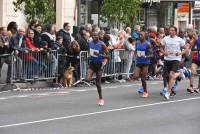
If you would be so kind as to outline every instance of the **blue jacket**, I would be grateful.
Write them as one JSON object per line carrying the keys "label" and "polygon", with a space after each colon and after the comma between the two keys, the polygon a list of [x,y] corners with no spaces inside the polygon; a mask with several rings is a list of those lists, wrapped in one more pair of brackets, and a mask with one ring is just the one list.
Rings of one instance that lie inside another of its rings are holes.
{"label": "blue jacket", "polygon": [[10,40],[9,45],[10,46],[12,50],[17,50],[23,52],[26,50],[30,50],[26,47],[26,43],[25,36],[22,37],[22,43],[20,48],[19,46],[19,42],[20,38],[18,34],[19,33],[17,33],[13,35]]}

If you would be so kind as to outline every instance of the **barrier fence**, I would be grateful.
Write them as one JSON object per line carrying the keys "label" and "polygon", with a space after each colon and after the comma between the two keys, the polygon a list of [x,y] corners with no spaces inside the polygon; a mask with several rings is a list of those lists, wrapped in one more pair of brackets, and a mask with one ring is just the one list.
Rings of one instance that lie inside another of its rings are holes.
{"label": "barrier fence", "polygon": [[31,52],[25,53],[27,52],[21,52],[18,54],[13,54],[12,57],[12,65],[11,78],[12,82],[25,81],[45,80],[51,79],[55,79],[57,78],[58,66],[58,55],[57,51],[41,51],[39,52]]}
{"label": "barrier fence", "polygon": [[[115,49],[110,51],[109,54],[110,59],[108,61],[103,70],[103,77],[108,77],[113,76],[115,81],[116,79],[117,81],[117,77],[121,75],[121,76],[125,78],[125,79],[128,78],[132,71],[130,71],[132,66],[132,68],[136,67],[133,65],[135,65],[133,61],[133,53],[129,51],[127,51],[123,49]],[[87,73],[87,69],[89,65],[89,58],[90,58],[87,51],[81,51],[80,54],[80,80],[73,84],[75,85],[81,82],[83,82],[89,85],[89,84],[84,81],[85,78]],[[95,74],[94,77],[92,78],[95,78]]]}
{"label": "barrier fence", "polygon": [[[58,60],[59,56],[57,51],[42,51],[38,52],[22,52],[18,54],[14,54],[10,55],[11,57],[12,66],[11,73],[11,82],[28,81],[46,80],[53,79],[57,79],[58,73],[58,64],[59,64]],[[128,51],[126,51],[123,49],[115,49],[117,50],[112,50],[108,53],[110,58],[104,68],[103,75],[103,77],[107,77],[112,76],[116,79],[119,75],[123,75],[127,79],[130,74],[130,72],[131,66],[133,62],[133,56],[132,52]],[[87,73],[87,69],[89,64],[89,55],[87,51],[81,51],[78,58],[79,58],[79,70],[80,80],[73,84],[75,85],[81,82],[84,82]]]}

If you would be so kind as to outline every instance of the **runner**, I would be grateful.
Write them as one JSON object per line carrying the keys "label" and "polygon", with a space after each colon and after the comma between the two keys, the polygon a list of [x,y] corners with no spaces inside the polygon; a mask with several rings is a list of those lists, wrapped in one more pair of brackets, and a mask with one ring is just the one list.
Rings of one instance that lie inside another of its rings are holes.
{"label": "runner", "polygon": [[[165,37],[161,42],[162,45],[161,50],[164,54],[164,67],[167,71],[165,72],[167,76],[167,84],[168,82],[167,89],[169,91],[162,92],[163,96],[168,100],[172,91],[172,86],[175,82],[176,78],[179,76],[183,78],[184,76],[183,71],[182,69],[178,70],[179,68],[179,63],[181,60],[183,54],[187,54],[185,53],[188,52],[188,48],[184,40],[177,36],[177,28],[174,26],[170,26],[169,30],[169,34],[171,35]],[[185,50],[181,51],[182,47]]]}
{"label": "runner", "polygon": [[191,87],[187,88],[187,91],[190,93],[195,93],[193,92],[199,93],[199,87],[196,89],[193,88],[193,85],[194,77],[197,73],[197,67],[199,67],[200,65],[200,56],[199,52],[200,48],[200,37],[197,37],[196,33],[192,32],[194,33],[189,33],[189,37],[188,42],[190,45],[192,55],[192,59],[191,70],[192,74],[190,78],[190,86]]}
{"label": "runner", "polygon": [[136,69],[134,71],[134,77],[135,79],[139,77],[141,78],[142,84],[142,88],[138,90],[138,93],[142,95],[142,97],[147,98],[149,95],[147,89],[146,79],[148,71],[148,67],[150,63],[150,59],[151,53],[150,55],[151,46],[149,42],[145,39],[145,32],[141,32],[139,35],[139,39],[136,43]]}
{"label": "runner", "polygon": [[102,67],[102,63],[107,55],[108,54],[108,50],[106,46],[103,42],[99,40],[98,33],[99,32],[93,32],[92,35],[93,41],[92,41],[88,43],[90,58],[90,62],[89,67],[87,73],[86,80],[88,80],[88,81],[92,79],[93,73],[96,73],[96,85],[99,97],[98,104],[99,106],[103,106],[104,105],[104,101],[102,96],[101,81],[102,74],[103,70]]}

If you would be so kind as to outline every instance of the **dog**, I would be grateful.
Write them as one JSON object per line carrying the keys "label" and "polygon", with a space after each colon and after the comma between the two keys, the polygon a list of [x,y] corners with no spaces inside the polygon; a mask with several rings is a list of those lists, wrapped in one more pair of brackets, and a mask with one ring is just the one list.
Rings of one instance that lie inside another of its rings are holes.
{"label": "dog", "polygon": [[63,80],[63,85],[66,87],[71,87],[73,83],[73,74],[74,68],[75,67],[71,66],[71,63],[70,66],[64,71]]}

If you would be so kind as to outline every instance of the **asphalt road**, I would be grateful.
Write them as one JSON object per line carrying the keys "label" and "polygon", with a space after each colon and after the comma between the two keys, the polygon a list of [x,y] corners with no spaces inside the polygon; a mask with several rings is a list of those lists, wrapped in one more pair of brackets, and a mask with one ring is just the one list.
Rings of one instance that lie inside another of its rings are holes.
{"label": "asphalt road", "polygon": [[185,91],[189,83],[185,80],[180,83],[178,87],[177,95],[166,102],[159,94],[159,91],[162,87],[162,82],[156,81],[152,81],[148,82],[148,86],[150,97],[145,99],[138,96],[136,90],[141,87],[140,82],[128,83],[121,83],[107,84],[103,86],[103,94],[105,101],[105,106],[101,107],[97,106],[97,93],[95,87],[63,89],[61,90],[52,90],[48,89],[44,91],[8,92],[0,93],[0,134],[200,134],[200,94],[189,94]]}

